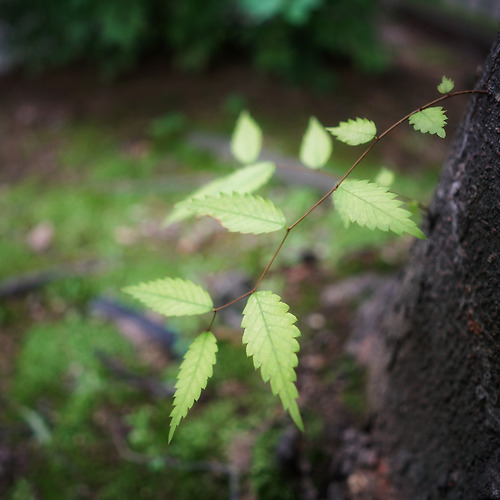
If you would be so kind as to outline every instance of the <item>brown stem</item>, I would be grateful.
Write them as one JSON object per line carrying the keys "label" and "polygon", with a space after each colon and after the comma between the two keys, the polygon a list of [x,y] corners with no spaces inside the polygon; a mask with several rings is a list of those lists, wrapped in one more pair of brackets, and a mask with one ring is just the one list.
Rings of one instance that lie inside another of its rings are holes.
{"label": "brown stem", "polygon": [[286,233],[273,254],[269,262],[253,288],[249,291],[235,299],[219,307],[213,309],[213,317],[208,330],[210,330],[215,320],[217,312],[236,303],[245,298],[253,294],[267,274],[284,244],[290,232],[337,190],[342,183],[368,154],[381,139],[407,120],[414,114],[433,106],[447,99],[461,95],[472,94],[488,94],[489,92],[485,90],[465,90],[449,93],[444,95],[409,113],[391,126],[378,136],[375,137],[371,143],[341,178],[336,183],[329,191],[290,226],[286,229]]}

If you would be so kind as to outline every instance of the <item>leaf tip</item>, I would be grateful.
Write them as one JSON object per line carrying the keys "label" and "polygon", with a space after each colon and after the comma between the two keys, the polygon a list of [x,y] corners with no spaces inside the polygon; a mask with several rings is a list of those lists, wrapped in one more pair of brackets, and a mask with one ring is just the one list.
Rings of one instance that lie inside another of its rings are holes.
{"label": "leaf tip", "polygon": [[417,228],[417,230],[414,236],[422,240],[426,240],[427,238],[427,237],[424,232]]}
{"label": "leaf tip", "polygon": [[298,407],[296,403],[294,402],[295,404],[290,408],[289,409],[289,413],[293,421],[297,427],[301,432],[304,432],[304,424]]}
{"label": "leaf tip", "polygon": [[175,432],[177,426],[172,424],[171,424],[168,437],[168,441],[167,444],[170,444],[173,438],[173,436]]}

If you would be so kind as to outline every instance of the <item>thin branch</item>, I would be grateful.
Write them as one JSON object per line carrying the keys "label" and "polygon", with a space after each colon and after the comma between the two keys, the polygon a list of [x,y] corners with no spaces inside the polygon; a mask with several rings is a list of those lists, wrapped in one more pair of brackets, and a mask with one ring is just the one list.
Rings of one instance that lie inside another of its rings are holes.
{"label": "thin branch", "polygon": [[240,296],[233,300],[219,307],[213,309],[214,314],[215,314],[219,311],[228,307],[236,303],[250,295],[254,293],[256,287],[253,288],[253,289]]}
{"label": "thin branch", "polygon": [[284,236],[282,240],[275,251],[271,259],[252,290],[252,294],[256,290],[263,279],[264,279],[268,272],[271,266],[275,260],[278,254],[285,242],[292,228],[288,227]]}
{"label": "thin branch", "polygon": [[415,114],[450,98],[462,95],[473,94],[489,94],[488,90],[463,90],[449,93],[431,101],[417,109],[409,113],[392,125],[379,135],[375,137],[371,143],[347,171],[325,195],[324,195],[298,219],[293,224],[287,228],[286,233],[275,251],[266,267],[254,286],[250,291],[227,303],[213,310],[214,314],[210,327],[212,326],[217,312],[236,303],[245,298],[253,294],[267,274],[284,244],[290,232],[316,209],[337,190],[342,183],[352,172],[357,166],[371,151],[379,141]]}
{"label": "thin branch", "polygon": [[461,95],[472,94],[486,94],[490,93],[486,90],[465,90],[461,91],[458,91],[446,94],[434,100],[415,110],[411,112],[391,126],[378,137],[378,139],[382,139],[386,135],[398,126],[403,123],[413,115],[423,110],[433,106],[447,99]]}

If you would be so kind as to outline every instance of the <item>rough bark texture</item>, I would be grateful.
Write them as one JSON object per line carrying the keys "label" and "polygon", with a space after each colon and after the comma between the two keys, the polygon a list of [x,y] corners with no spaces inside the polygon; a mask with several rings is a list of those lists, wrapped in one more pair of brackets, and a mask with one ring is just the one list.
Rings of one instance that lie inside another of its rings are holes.
{"label": "rough bark texture", "polygon": [[498,36],[477,87],[488,90],[490,94],[473,96],[461,128],[455,140],[423,229],[429,239],[415,243],[408,264],[400,279],[388,287],[386,296],[375,306],[379,318],[370,317],[379,335],[378,351],[371,364],[371,394],[374,413],[374,435],[382,448],[401,498],[487,499],[500,497],[500,36]]}

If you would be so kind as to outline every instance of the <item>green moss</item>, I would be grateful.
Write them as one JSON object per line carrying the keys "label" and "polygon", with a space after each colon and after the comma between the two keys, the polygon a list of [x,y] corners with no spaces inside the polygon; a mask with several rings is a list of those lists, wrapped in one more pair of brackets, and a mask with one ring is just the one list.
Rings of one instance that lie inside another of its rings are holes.
{"label": "green moss", "polygon": [[118,140],[116,132],[97,123],[89,121],[87,122],[83,121],[73,125],[65,130],[64,141],[59,154],[61,164],[67,169],[79,171],[80,175],[87,173],[103,157],[109,157],[112,153],[116,154],[118,150]]}
{"label": "green moss", "polygon": [[[64,318],[60,323],[33,326],[26,334],[25,341],[17,361],[12,387],[12,396],[18,402],[32,407],[39,398],[65,399],[73,404],[83,398],[82,411],[88,402],[87,398],[98,393],[101,380],[102,367],[95,353],[100,351],[130,359],[134,358],[133,350],[129,343],[118,334],[113,327],[84,319],[75,315]],[[68,383],[72,389],[68,395]]]}
{"label": "green moss", "polygon": [[26,478],[22,477],[15,481],[14,486],[10,490],[8,497],[9,500],[35,500],[36,497],[33,490],[32,486]]}
{"label": "green moss", "polygon": [[276,499],[285,500],[299,500],[299,493],[290,478],[286,476],[278,464],[277,447],[279,441],[283,435],[283,429],[279,428],[272,428],[260,435],[256,441],[253,449],[252,464],[250,474],[250,480],[259,500],[272,500]]}

